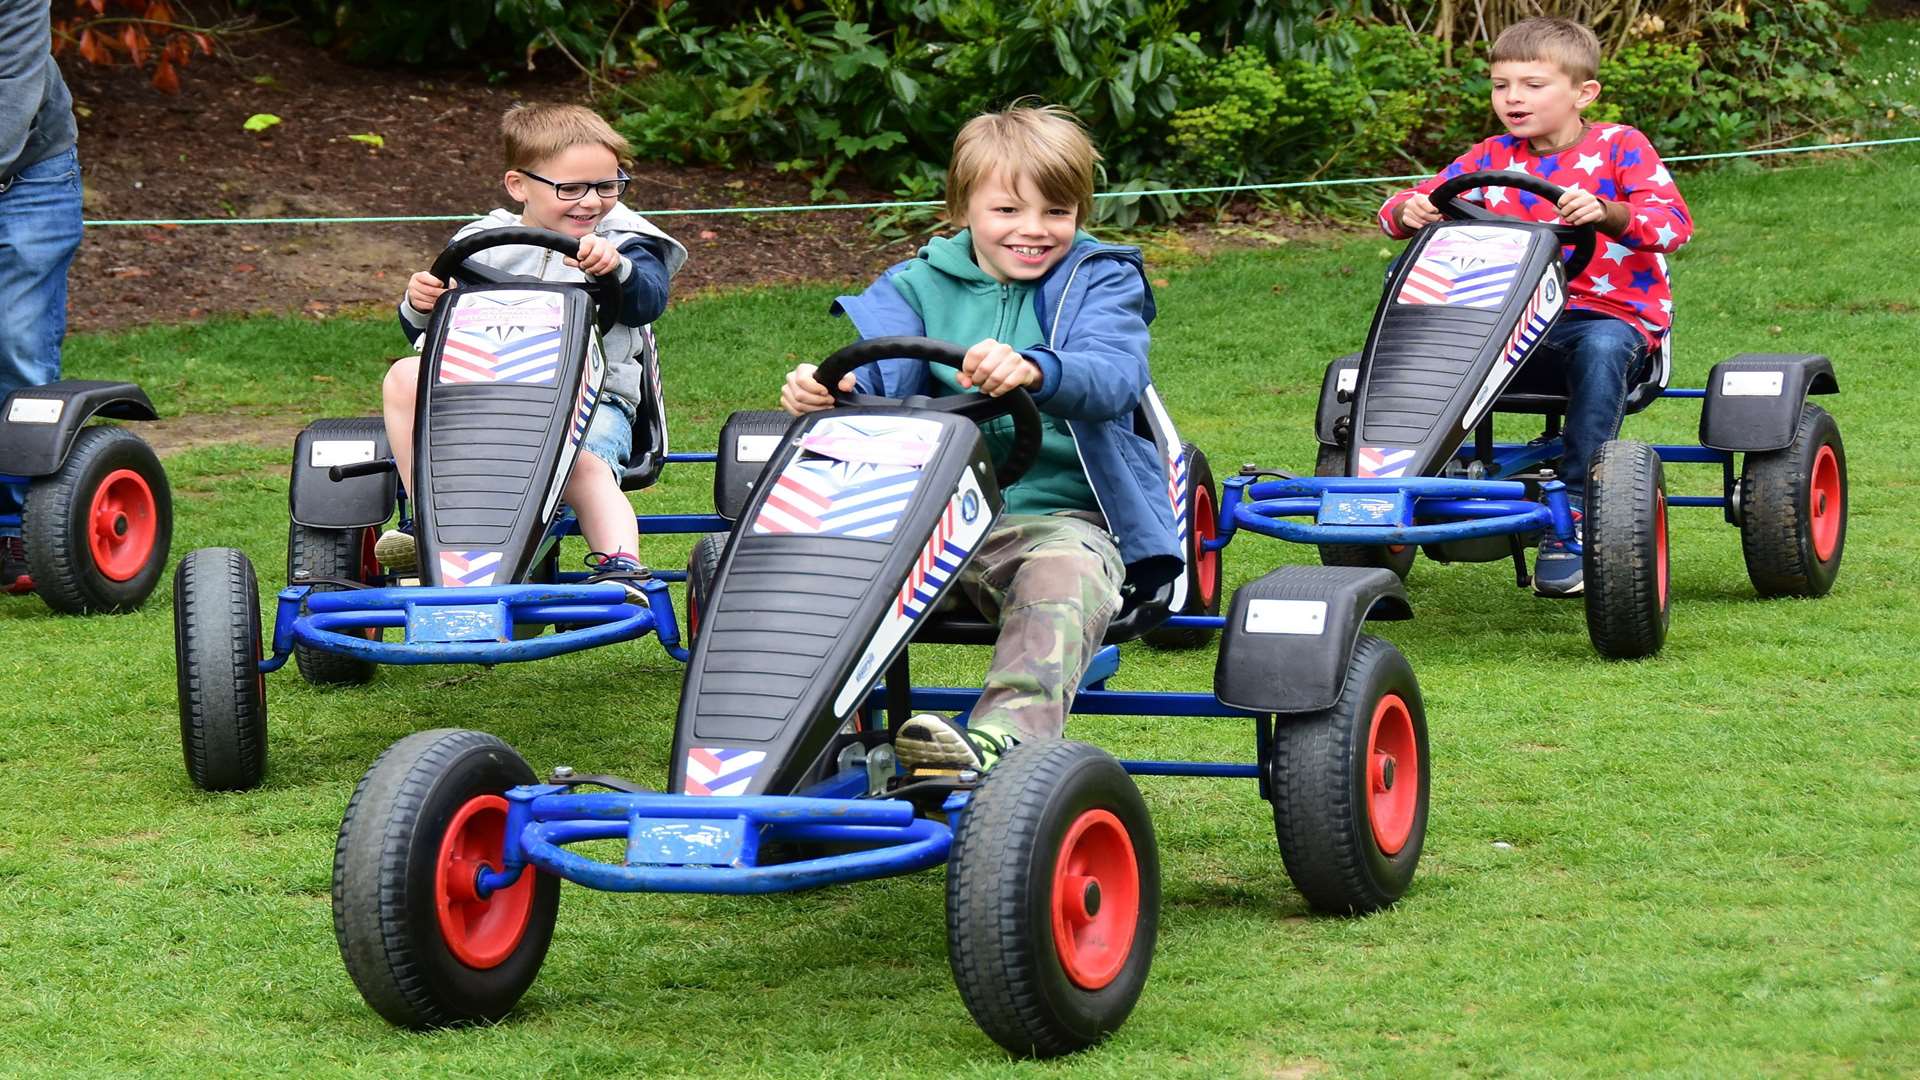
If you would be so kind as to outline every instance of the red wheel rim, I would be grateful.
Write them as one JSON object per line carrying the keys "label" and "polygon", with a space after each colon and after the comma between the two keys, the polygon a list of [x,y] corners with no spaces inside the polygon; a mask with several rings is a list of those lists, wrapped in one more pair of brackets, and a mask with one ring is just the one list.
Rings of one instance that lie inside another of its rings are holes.
{"label": "red wheel rim", "polygon": [[124,582],[136,577],[145,567],[154,549],[157,530],[156,506],[152,491],[144,477],[131,469],[119,469],[109,474],[95,490],[87,515],[88,540],[93,561],[100,573],[110,580]]}
{"label": "red wheel rim", "polygon": [[[379,563],[375,554],[376,537],[374,529],[361,529],[361,541],[360,564],[357,580],[368,583],[378,582],[384,573],[384,569]],[[361,632],[367,640],[377,641],[382,639],[382,630],[378,627],[368,627]]]}
{"label": "red wheel rim", "polygon": [[1843,497],[1837,456],[1830,445],[1823,444],[1819,449],[1813,465],[1809,490],[1809,516],[1814,552],[1817,560],[1824,563],[1831,559],[1837,547],[1844,513],[1842,502]]}
{"label": "red wheel rim", "polygon": [[1140,873],[1131,839],[1120,819],[1105,809],[1090,809],[1074,820],[1062,841],[1052,880],[1052,929],[1057,954],[1067,978],[1083,990],[1094,991],[1109,985],[1127,963],[1140,914]]}
{"label": "red wheel rim", "polygon": [[1669,560],[1667,518],[1667,501],[1663,490],[1657,493],[1655,522],[1656,534],[1656,571],[1658,595],[1658,602],[1661,610],[1665,610],[1668,604],[1669,586]]}
{"label": "red wheel rim", "polygon": [[1196,487],[1192,500],[1194,549],[1194,573],[1199,597],[1203,605],[1210,606],[1218,593],[1219,551],[1206,549],[1205,544],[1217,538],[1218,524],[1211,493],[1204,487]]}
{"label": "red wheel rim", "polygon": [[1374,840],[1383,855],[1394,856],[1404,848],[1412,832],[1422,781],[1417,746],[1410,712],[1402,697],[1389,693],[1378,702],[1371,720],[1367,754],[1368,812]]}
{"label": "red wheel rim", "polygon": [[475,890],[481,869],[499,869],[503,853],[508,803],[498,795],[480,795],[469,800],[457,811],[443,836],[436,865],[435,898],[439,929],[450,952],[461,962],[474,969],[489,969],[500,964],[516,950],[530,921],[535,872],[529,867],[513,885],[481,899]]}

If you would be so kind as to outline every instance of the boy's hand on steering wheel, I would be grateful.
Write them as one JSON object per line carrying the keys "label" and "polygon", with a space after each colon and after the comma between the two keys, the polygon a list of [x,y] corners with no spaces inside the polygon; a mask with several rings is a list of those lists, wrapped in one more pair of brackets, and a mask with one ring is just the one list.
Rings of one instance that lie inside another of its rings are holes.
{"label": "boy's hand on steering wheel", "polygon": [[[831,393],[813,377],[817,365],[802,363],[787,375],[781,393],[780,404],[784,411],[796,416],[833,407],[835,402]],[[848,394],[855,390],[855,375],[851,372],[841,379],[840,390]]]}
{"label": "boy's hand on steering wheel", "polygon": [[407,302],[417,313],[426,314],[433,310],[441,295],[448,291],[449,285],[429,272],[423,271],[414,273],[409,280],[407,290]]}
{"label": "boy's hand on steering wheel", "polygon": [[615,244],[606,238],[594,235],[581,238],[577,255],[573,258],[565,260],[567,265],[597,276],[609,275],[618,269],[622,257]]}
{"label": "boy's hand on steering wheel", "polygon": [[958,381],[963,388],[977,388],[987,396],[998,397],[1015,388],[1034,388],[1040,385],[1044,374],[1037,366],[1009,346],[991,339],[984,339],[967,350]]}
{"label": "boy's hand on steering wheel", "polygon": [[1399,219],[1402,226],[1409,229],[1418,230],[1443,219],[1443,216],[1428,196],[1416,192],[1399,206]]}
{"label": "boy's hand on steering wheel", "polygon": [[1597,195],[1569,186],[1556,204],[1556,210],[1563,221],[1570,225],[1598,225],[1606,218],[1606,205]]}

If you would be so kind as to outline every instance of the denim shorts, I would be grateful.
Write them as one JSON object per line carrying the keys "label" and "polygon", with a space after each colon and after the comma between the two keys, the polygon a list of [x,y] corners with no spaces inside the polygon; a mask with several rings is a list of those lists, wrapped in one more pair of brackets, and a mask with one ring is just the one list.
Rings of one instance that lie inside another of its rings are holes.
{"label": "denim shorts", "polygon": [[595,411],[583,444],[583,449],[607,463],[617,476],[624,470],[632,448],[632,429],[634,422],[632,407],[622,400],[611,396],[603,396]]}

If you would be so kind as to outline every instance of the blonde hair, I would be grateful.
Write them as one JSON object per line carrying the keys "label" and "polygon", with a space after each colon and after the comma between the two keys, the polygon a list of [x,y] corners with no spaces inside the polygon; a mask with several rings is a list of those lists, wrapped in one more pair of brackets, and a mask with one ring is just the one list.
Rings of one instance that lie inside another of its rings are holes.
{"label": "blonde hair", "polygon": [[537,104],[514,106],[503,115],[500,126],[507,169],[523,171],[546,161],[576,145],[600,145],[611,151],[622,167],[630,162],[631,145],[595,112],[580,105]]}
{"label": "blonde hair", "polygon": [[1091,218],[1096,163],[1101,158],[1080,122],[1065,108],[1055,105],[1016,104],[1003,111],[982,114],[968,121],[956,135],[947,176],[947,212],[952,223],[964,224],[972,192],[997,171],[1005,170],[1010,182],[1031,181],[1047,201],[1076,207],[1076,222],[1083,224]]}
{"label": "blonde hair", "polygon": [[1597,76],[1602,46],[1594,32],[1583,24],[1573,20],[1553,17],[1534,17],[1511,25],[1499,34],[1492,46],[1490,62],[1549,62],[1557,65],[1568,75],[1576,86]]}

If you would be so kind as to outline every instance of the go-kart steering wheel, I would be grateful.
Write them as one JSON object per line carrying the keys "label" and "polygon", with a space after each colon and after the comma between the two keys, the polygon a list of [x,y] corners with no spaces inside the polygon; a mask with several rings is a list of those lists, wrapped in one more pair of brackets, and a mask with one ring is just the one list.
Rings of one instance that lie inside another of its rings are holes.
{"label": "go-kart steering wheel", "polygon": [[[1507,187],[1540,196],[1556,206],[1566,189],[1525,172],[1500,170],[1488,170],[1462,174],[1446,180],[1429,194],[1429,199],[1446,219],[1456,221],[1479,220],[1509,220],[1459,197],[1468,191],[1480,187]],[[1596,228],[1593,224],[1579,225],[1537,223],[1547,225],[1565,245],[1571,245],[1572,251],[1565,256],[1565,274],[1569,282],[1585,270],[1593,257],[1596,239]]]}
{"label": "go-kart steering wheel", "polygon": [[1043,428],[1040,413],[1025,388],[1015,388],[995,398],[979,392],[933,397],[918,395],[900,399],[844,392],[837,387],[843,377],[861,366],[879,360],[897,358],[917,360],[961,370],[967,351],[952,343],[924,337],[894,336],[867,339],[845,346],[824,359],[814,373],[814,379],[827,388],[838,404],[858,406],[906,406],[956,414],[980,425],[1006,415],[1013,419],[1013,444],[1004,461],[995,465],[996,480],[1002,491],[1019,479],[1034,463],[1041,444]]}
{"label": "go-kart steering wheel", "polygon": [[[477,253],[496,247],[519,245],[541,247],[570,258],[577,256],[580,240],[557,232],[531,227],[507,227],[481,231],[450,243],[433,263],[429,273],[443,281],[459,280],[492,284],[528,284],[543,283],[539,278],[502,271],[472,259]],[[597,326],[602,333],[608,333],[617,323],[621,305],[620,287],[616,277],[594,275],[583,270],[587,278],[585,287],[595,301]]]}

